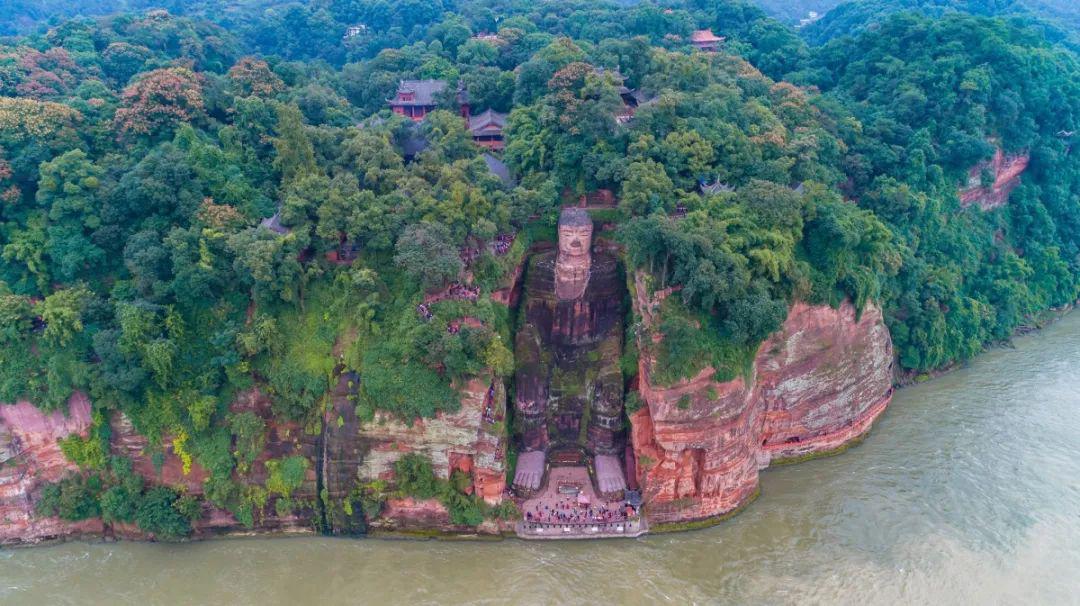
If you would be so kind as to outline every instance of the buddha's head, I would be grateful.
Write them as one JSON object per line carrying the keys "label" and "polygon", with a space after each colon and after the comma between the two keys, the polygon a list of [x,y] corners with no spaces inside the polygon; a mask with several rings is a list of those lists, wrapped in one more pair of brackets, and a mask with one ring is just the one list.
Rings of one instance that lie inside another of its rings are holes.
{"label": "buddha's head", "polygon": [[559,250],[555,270],[555,289],[558,299],[563,301],[577,299],[583,295],[588,284],[591,261],[591,242],[593,226],[590,217],[584,209],[571,208],[562,210],[558,226],[559,236]]}
{"label": "buddha's head", "polygon": [[563,210],[560,216],[558,227],[559,237],[559,254],[571,257],[584,256],[590,253],[593,224],[588,214],[585,210],[577,208],[568,208]]}

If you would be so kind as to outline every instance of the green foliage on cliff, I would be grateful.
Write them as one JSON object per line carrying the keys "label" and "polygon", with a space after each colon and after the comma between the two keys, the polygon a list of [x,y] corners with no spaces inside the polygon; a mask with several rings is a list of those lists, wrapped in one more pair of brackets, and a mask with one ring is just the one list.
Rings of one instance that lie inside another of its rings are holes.
{"label": "green foliage on cliff", "polygon": [[268,491],[288,499],[304,482],[310,463],[304,456],[295,455],[279,459],[272,459],[265,462],[266,469],[269,474],[265,485]]}
{"label": "green foliage on cliff", "polygon": [[102,485],[101,477],[95,473],[86,475],[76,474],[68,477],[56,483],[46,485],[43,489],[35,508],[37,515],[44,516],[55,516],[68,521],[76,521],[100,516],[101,508],[98,500]]}
{"label": "green foliage on cliff", "polygon": [[234,437],[235,449],[234,453],[238,467],[248,468],[254,462],[265,446],[267,440],[265,423],[259,416],[249,410],[241,413],[234,414],[227,417],[227,422]]}
{"label": "green foliage on cliff", "polygon": [[[1080,64],[1073,53],[1046,43],[1038,30],[994,20],[952,14],[937,21],[905,14],[884,22],[877,31],[824,46],[817,61],[827,95],[850,108],[853,129],[846,130],[848,193],[887,224],[900,241],[900,272],[885,282],[883,295],[888,321],[904,368],[927,370],[976,355],[986,342],[1004,339],[1041,309],[1073,303],[1080,292],[1080,226],[1077,209],[1080,168],[1070,150],[1076,117],[1080,114]],[[994,210],[959,207],[956,188],[968,181],[968,169],[989,157],[997,144],[1008,153],[1030,155],[1031,164],[1005,206]]]}
{"label": "green foliage on cliff", "polygon": [[59,446],[67,459],[81,468],[85,469],[102,470],[106,467],[109,448],[109,429],[100,410],[93,413],[93,424],[89,435],[85,437],[75,434],[59,440]]}
{"label": "green foliage on cliff", "polygon": [[160,539],[174,540],[186,537],[191,531],[191,520],[198,515],[197,504],[193,506],[194,501],[189,497],[182,496],[166,486],[157,486],[149,490],[140,500],[135,513],[135,520],[140,529],[151,534]]}
{"label": "green foliage on cliff", "polygon": [[99,469],[105,466],[105,453],[101,446],[101,442],[92,438],[83,438],[77,435],[73,435],[60,440],[60,447],[66,458],[80,467],[88,469]]}
{"label": "green foliage on cliff", "polygon": [[[448,510],[451,523],[455,525],[476,526],[483,522],[485,509],[482,501],[466,492],[472,483],[469,476],[457,470],[452,473],[449,479],[443,480],[436,477],[430,459],[415,453],[409,453],[402,456],[394,465],[396,486],[401,494],[419,499],[430,499],[437,498]],[[504,509],[494,510],[493,514],[503,516],[508,512]]]}
{"label": "green foliage on cliff", "polygon": [[661,306],[660,313],[663,320],[657,328],[662,335],[662,339],[655,349],[655,362],[650,378],[656,385],[670,385],[678,381],[692,378],[708,366],[715,370],[714,379],[718,381],[729,381],[741,376],[748,378],[756,350],[757,341],[738,343],[732,338],[725,336],[723,329],[712,325],[712,319],[708,314],[693,313],[676,300],[669,299]]}
{"label": "green foliage on cliff", "polygon": [[422,318],[417,309],[420,301],[404,295],[400,307],[387,319],[377,342],[362,354],[362,376],[358,413],[363,418],[370,418],[376,409],[389,410],[400,413],[408,422],[417,417],[431,417],[439,410],[456,411],[461,404],[454,387],[471,377],[493,372],[502,378],[513,371],[513,355],[509,348],[508,314],[504,306],[498,305],[485,298],[477,301],[445,300],[427,304],[431,319]]}
{"label": "green foliage on cliff", "polygon": [[56,516],[67,521],[77,521],[98,517],[109,523],[136,523],[140,530],[153,535],[160,540],[175,540],[184,538],[191,533],[191,522],[200,516],[199,500],[191,495],[183,495],[168,487],[158,486],[144,490],[143,478],[132,470],[131,460],[113,456],[107,471],[71,474],[56,483],[46,485],[36,505],[36,514],[43,516]]}
{"label": "green foliage on cliff", "polygon": [[[0,23],[28,33],[0,40],[0,402],[29,399],[46,410],[60,409],[77,389],[89,394],[103,420],[122,411],[161,458],[165,447],[208,472],[204,499],[253,524],[269,503],[268,489],[249,476],[274,418],[317,432],[339,372],[357,372],[356,407],[364,421],[382,409],[410,421],[459,407],[459,387],[476,376],[507,376],[515,366],[508,311],[490,301],[534,242],[551,238],[559,206],[605,188],[618,202],[593,214],[614,223],[632,269],[646,272],[651,290],[675,288],[660,314],[656,372],[661,383],[688,377],[709,363],[726,379],[742,374],[757,345],[780,325],[792,300],[882,305],[904,368],[918,372],[963,360],[1010,333],[1041,309],[1074,302],[1080,292],[1080,168],[1072,148],[1080,114],[1080,69],[1069,32],[1030,19],[1035,1],[990,3],[862,1],[838,11],[819,24],[840,35],[818,47],[742,0],[685,0],[660,4],[506,0],[441,2],[361,0],[295,3],[208,0],[164,3],[170,10],[54,22],[48,29],[4,18],[28,7],[25,1],[0,7]],[[71,518],[92,515],[133,521],[144,489],[126,485],[106,462],[100,420],[91,439],[65,441],[66,454],[92,472],[48,488],[46,510]],[[993,176],[986,166],[996,148],[1031,159],[1020,183],[1002,208],[961,207],[957,193],[974,172],[984,186]],[[496,174],[458,115],[457,90],[467,92],[473,114],[488,109],[509,113],[503,160],[511,175]],[[390,113],[385,105],[402,79],[445,79],[434,110],[420,124]],[[173,536],[183,529],[156,492],[143,518]],[[720,54],[693,52],[688,34],[703,27],[728,38]],[[472,505],[447,492],[460,521],[476,519]],[[270,407],[236,408],[254,389],[270,398]],[[119,5],[96,0],[71,4],[97,15]],[[292,482],[282,474],[269,490],[288,496]],[[516,234],[513,245],[496,253],[497,237]],[[866,29],[864,17],[880,8],[888,14]],[[169,507],[190,510],[190,497],[175,497]]]}
{"label": "green foliage on cliff", "polygon": [[115,456],[111,463],[115,483],[103,492],[100,497],[100,504],[102,512],[102,518],[106,523],[123,522],[134,522],[137,509],[142,495],[144,484],[142,477],[135,473],[130,459]]}

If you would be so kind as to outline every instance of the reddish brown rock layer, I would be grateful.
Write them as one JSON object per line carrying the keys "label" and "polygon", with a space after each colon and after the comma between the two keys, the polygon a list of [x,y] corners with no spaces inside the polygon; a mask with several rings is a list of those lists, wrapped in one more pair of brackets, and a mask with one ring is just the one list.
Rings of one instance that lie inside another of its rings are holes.
{"label": "reddish brown rock layer", "polygon": [[[500,381],[491,382],[473,379],[461,388],[461,407],[454,413],[440,412],[432,419],[416,419],[409,425],[390,413],[377,412],[374,420],[363,424],[358,434],[364,454],[359,467],[359,476],[362,480],[393,479],[393,464],[406,453],[414,452],[423,454],[432,460],[435,474],[446,479],[455,468],[472,474],[474,492],[493,504],[501,501],[505,485],[505,440],[500,426],[505,416],[505,390]],[[386,510],[384,516],[393,516],[393,510]]]}
{"label": "reddish brown rock layer", "polygon": [[103,524],[95,520],[77,523],[70,523],[54,518],[34,517],[34,507],[43,484],[57,481],[76,468],[64,457],[57,441],[74,434],[86,437],[91,424],[91,408],[88,400],[83,394],[75,394],[69,401],[67,410],[46,414],[27,402],[21,402],[11,405],[0,405],[0,544],[29,543],[75,535],[101,533]]}
{"label": "reddish brown rock layer", "polygon": [[154,465],[148,439],[137,432],[130,421],[124,414],[117,412],[110,419],[110,444],[112,454],[130,458],[135,471],[151,482],[176,487],[182,487],[189,492],[201,495],[207,474],[203,468],[193,461],[189,473],[185,475],[183,461],[174,453],[171,439],[165,439],[162,447],[163,455],[160,471]]}
{"label": "reddish brown rock layer", "polygon": [[[229,408],[234,412],[252,411],[266,422],[267,445],[245,474],[236,476],[239,481],[248,485],[264,485],[269,475],[265,465],[268,460],[297,455],[305,457],[310,463],[304,483],[292,496],[296,502],[313,503],[318,495],[315,465],[318,437],[307,434],[299,424],[275,419],[267,396],[256,388],[241,393]],[[186,475],[181,457],[175,452],[171,437],[162,440],[160,467],[154,465],[154,455],[158,449],[150,446],[148,439],[137,432],[125,415],[116,412],[110,420],[111,433],[110,442],[112,454],[130,457],[134,469],[151,485],[165,485],[195,495],[203,495],[208,473],[194,459]],[[314,512],[310,506],[299,507],[295,512],[282,516],[277,513],[275,505],[276,496],[271,496],[264,507],[257,513],[255,528],[249,529],[228,512],[204,503],[202,518],[193,523],[194,536],[202,537],[234,532],[280,532],[309,531],[314,528]],[[108,531],[119,537],[135,539],[150,538],[132,525],[116,525]]]}
{"label": "reddish brown rock layer", "polygon": [[384,506],[384,527],[395,529],[424,529],[441,528],[450,526],[450,519],[448,510],[438,501],[433,499],[425,500],[417,500],[410,497],[399,499],[389,499]]}
{"label": "reddish brown rock layer", "polygon": [[[1020,184],[1022,174],[1029,165],[1030,158],[1029,154],[1018,154],[1006,155],[999,147],[991,160],[980,163],[970,169],[968,184],[960,190],[959,194],[962,207],[976,204],[984,210],[990,210],[1004,205],[1012,191]],[[982,175],[984,170],[991,170],[994,178],[991,185],[982,184]]]}
{"label": "reddish brown rock layer", "polygon": [[[360,507],[336,506],[318,520],[319,475],[333,504],[343,503],[359,481],[392,477],[393,462],[405,452],[423,452],[433,458],[438,475],[446,478],[454,468],[472,474],[473,492],[492,505],[503,500],[505,443],[501,426],[505,421],[505,391],[500,382],[472,381],[463,387],[460,411],[414,422],[412,426],[385,415],[362,427],[349,398],[350,377],[343,375],[332,394],[333,407],[326,412],[322,435],[307,433],[300,424],[273,418],[269,399],[256,388],[242,393],[231,406],[232,412],[252,411],[266,422],[267,442],[261,454],[237,480],[247,485],[263,486],[268,478],[266,461],[299,454],[311,463],[304,484],[291,495],[295,510],[279,516],[273,494],[257,514],[255,527],[250,530],[229,513],[205,503],[202,517],[193,524],[195,538],[235,532],[311,532],[323,521],[331,533],[351,533],[363,529]],[[131,524],[107,526],[96,520],[73,524],[56,519],[34,517],[34,508],[42,487],[78,470],[60,451],[58,440],[73,434],[87,435],[91,426],[90,403],[83,395],[73,396],[67,416],[60,412],[45,414],[28,402],[0,406],[0,544],[22,543],[84,535],[106,535],[135,539],[152,538]],[[131,458],[135,470],[151,485],[164,485],[202,496],[208,473],[193,460],[187,473],[169,437],[156,447],[138,433],[126,416],[117,412],[109,419],[111,453]],[[452,529],[442,504],[392,502],[383,515],[383,527]],[[154,454],[162,454],[156,466]]]}
{"label": "reddish brown rock layer", "polygon": [[[754,363],[752,386],[741,377],[729,382],[715,382],[712,369],[705,369],[695,377],[666,388],[650,384],[650,360],[645,342],[640,367],[640,394],[646,405],[632,415],[632,441],[636,457],[638,480],[642,488],[650,521],[664,523],[699,519],[724,514],[744,504],[758,489],[758,471],[773,460],[835,450],[864,434],[892,397],[892,344],[879,310],[870,304],[858,320],[853,307],[846,302],[840,309],[794,304],[782,328],[760,347]],[[638,289],[637,305],[641,308],[642,289]],[[653,309],[645,309],[641,315],[648,319]]]}

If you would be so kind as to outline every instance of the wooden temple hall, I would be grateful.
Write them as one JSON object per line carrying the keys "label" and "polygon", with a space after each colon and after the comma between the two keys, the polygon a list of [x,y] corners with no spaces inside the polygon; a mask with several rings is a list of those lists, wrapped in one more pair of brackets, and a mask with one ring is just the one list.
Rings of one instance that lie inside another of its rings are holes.
{"label": "wooden temple hall", "polygon": [[394,113],[409,118],[416,122],[420,122],[430,113],[452,101],[457,107],[458,112],[466,121],[468,130],[477,144],[492,150],[502,150],[504,146],[504,132],[508,115],[489,109],[474,115],[469,102],[467,91],[460,87],[451,99],[447,93],[448,83],[443,80],[428,79],[430,80],[402,80],[394,97],[386,101]]}

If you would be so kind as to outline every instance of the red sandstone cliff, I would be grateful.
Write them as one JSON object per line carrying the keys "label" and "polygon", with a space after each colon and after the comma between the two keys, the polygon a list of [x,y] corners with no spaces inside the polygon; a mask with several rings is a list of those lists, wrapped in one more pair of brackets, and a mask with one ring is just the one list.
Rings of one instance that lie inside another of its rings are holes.
{"label": "red sandstone cliff", "polygon": [[57,440],[75,434],[86,436],[91,424],[91,407],[88,399],[83,394],[75,394],[69,401],[67,410],[45,414],[28,402],[21,402],[11,405],[0,405],[0,544],[17,543],[30,543],[64,536],[101,533],[102,524],[95,520],[85,522],[71,523],[54,518],[39,518],[34,515],[34,506],[43,484],[57,481],[76,467],[65,459]]}
{"label": "red sandstone cliff", "polygon": [[[970,169],[968,182],[959,192],[961,205],[966,207],[976,203],[982,210],[990,210],[1005,205],[1011,193],[1020,183],[1022,174],[1028,167],[1031,157],[1027,154],[1018,154],[1006,155],[999,147],[990,161],[981,162]],[[993,183],[985,185],[981,182],[984,169],[993,173]]]}
{"label": "red sandstone cliff", "polygon": [[[639,383],[644,406],[632,415],[632,442],[636,457],[638,478],[647,504],[646,513],[654,523],[693,520],[724,514],[746,503],[758,489],[758,471],[774,460],[835,450],[863,435],[891,399],[893,354],[891,341],[879,309],[869,304],[857,321],[854,307],[849,302],[838,308],[794,304],[782,328],[762,344],[755,359],[751,386],[742,377],[725,383],[713,380],[713,369],[706,369],[693,378],[665,388],[651,384],[648,343],[642,343]],[[634,303],[647,324],[653,312],[639,282]]]}
{"label": "red sandstone cliff", "polygon": [[[870,305],[858,320],[850,303],[838,309],[795,304],[782,328],[759,348],[751,381],[714,382],[709,368],[689,381],[666,387],[651,384],[648,343],[644,343],[638,386],[646,404],[632,416],[632,440],[637,478],[654,522],[700,519],[725,513],[747,502],[757,489],[759,470],[774,460],[833,450],[862,435],[890,401],[892,377],[892,346],[878,309]],[[255,389],[240,395],[231,409],[254,411],[267,422],[268,446],[242,481],[261,485],[266,479],[265,460],[299,454],[313,462],[307,481],[294,497],[297,502],[315,503],[320,479],[336,500],[344,497],[358,481],[392,477],[393,463],[405,452],[423,452],[432,458],[440,477],[458,469],[472,475],[474,492],[493,504],[503,499],[506,395],[501,383],[474,380],[463,386],[461,409],[409,424],[380,413],[373,422],[359,422],[348,394],[349,380],[342,376],[325,416],[322,436],[308,434],[300,425],[274,420],[268,400]],[[28,403],[0,406],[0,544],[106,532],[99,520],[76,524],[33,517],[34,504],[43,483],[57,480],[75,469],[62,455],[56,440],[75,433],[85,436],[91,424],[89,401],[81,394],[72,398],[68,413],[45,414]],[[131,456],[138,471],[151,482],[183,487],[191,493],[202,494],[205,472],[195,463],[188,475],[166,439],[163,465],[155,469],[147,443],[119,413],[110,420],[113,453]],[[439,503],[389,500],[379,524],[391,528],[449,528],[448,514]],[[308,504],[291,515],[277,517],[271,500],[261,515],[256,531],[314,529],[314,512]],[[206,505],[195,536],[244,529],[230,514]],[[647,325],[655,313],[640,285],[634,297],[636,311]],[[114,528],[117,535],[142,537],[135,528]]]}
{"label": "red sandstone cliff", "polygon": [[[505,390],[500,381],[491,382],[473,379],[461,388],[461,407],[454,413],[440,412],[432,419],[415,419],[411,425],[388,413],[377,412],[374,421],[363,423],[359,431],[359,441],[363,454],[358,471],[361,480],[392,479],[394,463],[406,453],[417,452],[430,457],[437,477],[446,478],[456,469],[469,474],[473,481],[472,490],[491,505],[502,501],[505,484],[505,434],[501,428],[505,420]],[[418,503],[408,500],[388,502],[382,517],[385,525],[397,528],[424,526],[425,521],[438,528],[448,526],[449,519],[444,508],[435,501]]]}
{"label": "red sandstone cliff", "polygon": [[[265,464],[269,459],[297,455],[303,456],[311,462],[304,483],[292,496],[297,502],[312,503],[318,495],[314,461],[317,449],[317,438],[304,432],[301,424],[275,419],[272,413],[269,399],[256,388],[239,394],[230,407],[233,412],[252,411],[266,422],[267,445],[246,474],[236,477],[243,483],[249,485],[263,485],[268,476]],[[162,441],[160,467],[154,465],[153,456],[156,449],[150,447],[148,439],[138,433],[126,416],[117,412],[110,419],[110,449],[113,454],[129,457],[135,470],[151,485],[164,485],[182,489],[189,494],[202,495],[208,474],[196,461],[192,461],[189,471],[185,475],[183,461],[175,452],[170,438]],[[202,518],[193,523],[193,536],[202,537],[233,532],[291,532],[312,530],[314,512],[311,506],[299,507],[295,512],[282,516],[277,513],[273,503],[277,498],[272,496],[258,514],[255,529],[249,529],[228,512],[204,502]],[[117,536],[139,539],[149,538],[133,525],[119,524],[108,530]]]}

